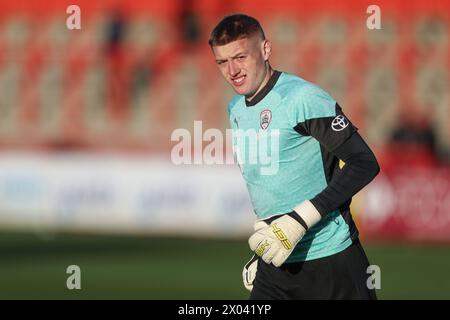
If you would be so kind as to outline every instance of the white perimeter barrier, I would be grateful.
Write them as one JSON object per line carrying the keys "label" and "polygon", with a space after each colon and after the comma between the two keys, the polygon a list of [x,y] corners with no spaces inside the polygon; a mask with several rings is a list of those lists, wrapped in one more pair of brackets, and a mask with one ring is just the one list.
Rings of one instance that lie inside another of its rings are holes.
{"label": "white perimeter barrier", "polygon": [[246,186],[236,165],[201,166],[197,165],[173,165],[170,160],[144,156],[66,154],[34,154],[0,153],[0,228],[26,228],[39,231],[54,230],[181,235],[198,236],[216,236],[231,237],[248,236],[251,232],[254,216]]}

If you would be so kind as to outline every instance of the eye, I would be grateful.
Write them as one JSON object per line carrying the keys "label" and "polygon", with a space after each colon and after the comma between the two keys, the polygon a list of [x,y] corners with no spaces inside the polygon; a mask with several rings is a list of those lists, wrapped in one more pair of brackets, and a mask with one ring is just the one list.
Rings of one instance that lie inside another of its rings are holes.
{"label": "eye", "polygon": [[226,62],[222,60],[216,62],[218,63],[216,64],[221,65],[225,63]]}
{"label": "eye", "polygon": [[242,56],[238,56],[238,60],[241,61],[242,61],[247,57],[244,55],[240,55]]}

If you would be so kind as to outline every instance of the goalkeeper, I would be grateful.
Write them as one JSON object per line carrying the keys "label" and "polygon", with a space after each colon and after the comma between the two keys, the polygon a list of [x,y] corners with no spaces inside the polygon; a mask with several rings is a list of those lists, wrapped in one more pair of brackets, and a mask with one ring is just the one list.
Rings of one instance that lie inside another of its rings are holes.
{"label": "goalkeeper", "polygon": [[[352,219],[349,207],[352,197],[378,174],[379,166],[372,152],[335,100],[322,89],[299,77],[272,69],[269,61],[271,46],[257,20],[245,15],[233,15],[224,18],[212,31],[209,42],[221,73],[237,94],[228,105],[229,119],[234,133],[255,131],[257,139],[241,139],[235,134],[233,141],[235,154],[247,185],[256,215],[255,232],[249,239],[249,246],[256,254],[243,269],[244,285],[251,291],[250,299],[376,299],[375,291],[367,287],[367,269],[369,263],[358,237],[358,231]],[[243,151],[258,147],[262,140],[272,142],[277,139],[267,150],[275,170],[267,171],[262,162],[242,161],[246,157]]]}

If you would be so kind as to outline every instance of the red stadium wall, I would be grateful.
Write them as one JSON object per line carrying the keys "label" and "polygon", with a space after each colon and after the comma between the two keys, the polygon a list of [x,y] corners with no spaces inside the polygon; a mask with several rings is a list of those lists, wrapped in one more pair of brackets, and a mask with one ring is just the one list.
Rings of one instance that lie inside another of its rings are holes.
{"label": "red stadium wall", "polygon": [[[222,15],[232,12],[247,12],[260,18],[274,44],[274,65],[320,84],[333,94],[372,144],[381,146],[389,141],[389,135],[404,110],[426,110],[436,120],[440,146],[450,147],[448,125],[450,118],[449,112],[436,110],[448,109],[449,75],[448,27],[449,21],[449,1],[378,1],[382,14],[383,33],[366,29],[368,1],[278,1],[276,6],[267,1],[77,1],[82,11],[82,30],[65,31],[66,8],[71,1],[5,1],[0,3],[0,72],[15,70],[14,86],[16,95],[9,99],[14,128],[0,135],[0,146],[11,148],[20,146],[25,148],[46,147],[167,149],[170,145],[169,136],[174,127],[191,127],[193,119],[202,119],[210,127],[226,128],[225,104],[231,93],[223,84],[216,70],[206,42],[209,31]],[[113,44],[105,43],[107,20],[117,16],[129,33]],[[197,18],[199,37],[190,44],[183,37],[182,13],[192,11]],[[102,97],[97,97],[88,88],[90,79],[101,72],[105,75],[99,88],[104,91]],[[139,78],[138,69],[148,70],[147,79],[137,90],[134,84]],[[46,101],[49,91],[56,91],[61,95],[50,108]],[[53,131],[42,130],[53,116],[56,123]],[[21,33],[21,37],[11,36],[14,40],[7,38],[10,28]],[[148,31],[136,32],[140,24],[149,23]],[[141,122],[137,135],[133,131],[139,117]],[[92,112],[100,120],[90,121]],[[98,129],[91,122],[103,123]],[[147,32],[150,39],[142,41]],[[130,36],[134,31],[138,38]]]}

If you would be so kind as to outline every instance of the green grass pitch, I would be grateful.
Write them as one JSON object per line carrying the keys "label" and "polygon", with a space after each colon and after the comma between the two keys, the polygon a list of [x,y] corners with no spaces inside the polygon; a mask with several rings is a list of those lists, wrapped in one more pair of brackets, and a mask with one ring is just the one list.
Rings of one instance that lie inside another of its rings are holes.
{"label": "green grass pitch", "polygon": [[[218,299],[247,299],[248,295],[241,282],[241,272],[243,264],[249,259],[250,253],[245,240],[198,239],[57,234],[44,234],[0,232],[0,299],[197,299],[201,300]],[[365,246],[370,262],[381,267],[381,289],[377,292],[379,299],[450,299],[450,246],[372,244]],[[65,271],[69,265],[78,265],[81,269],[81,290],[67,290],[66,280],[69,275]]]}

